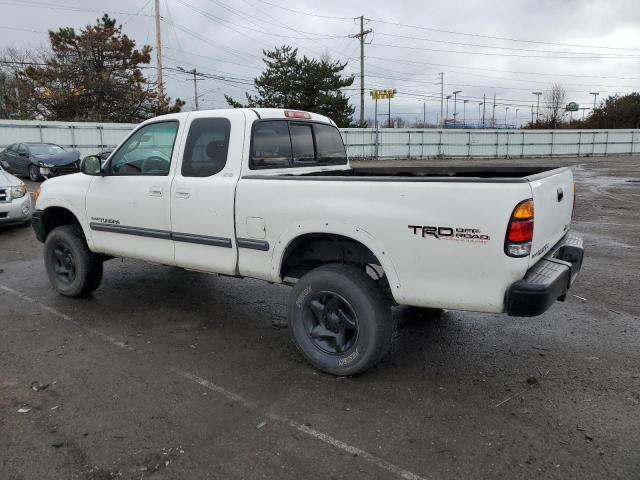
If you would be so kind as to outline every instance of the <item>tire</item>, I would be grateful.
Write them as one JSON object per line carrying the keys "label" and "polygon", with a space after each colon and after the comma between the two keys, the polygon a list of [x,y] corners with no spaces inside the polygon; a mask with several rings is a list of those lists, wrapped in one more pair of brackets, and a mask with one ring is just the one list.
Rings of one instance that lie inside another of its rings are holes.
{"label": "tire", "polygon": [[39,168],[35,165],[31,164],[29,167],[28,171],[29,175],[29,179],[34,182],[39,182],[43,180],[45,180],[44,179],[41,174],[40,175]]}
{"label": "tire", "polygon": [[103,263],[100,257],[89,250],[83,235],[79,227],[71,225],[54,228],[47,237],[44,250],[46,271],[51,284],[57,292],[64,296],[75,298],[88,295],[97,289],[102,281],[103,271]]}
{"label": "tire", "polygon": [[341,264],[331,264],[314,269],[302,277],[295,285],[290,295],[289,304],[289,328],[293,341],[306,359],[315,367],[324,372],[341,376],[350,376],[364,372],[376,364],[387,352],[391,345],[395,330],[391,313],[390,303],[380,287],[363,271],[353,266]]}

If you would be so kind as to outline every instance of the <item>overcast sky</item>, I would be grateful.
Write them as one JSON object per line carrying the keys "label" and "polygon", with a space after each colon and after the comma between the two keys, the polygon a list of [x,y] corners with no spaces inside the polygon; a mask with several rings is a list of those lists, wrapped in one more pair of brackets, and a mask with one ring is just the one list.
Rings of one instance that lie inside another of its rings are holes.
{"label": "overcast sky", "polygon": [[[359,73],[359,45],[356,39],[347,37],[360,31],[356,17],[364,14],[369,33],[365,50],[366,117],[373,118],[373,102],[367,94],[371,88],[396,88],[399,96],[391,102],[392,113],[410,120],[421,119],[425,102],[427,120],[435,122],[440,112],[440,86],[438,73],[443,71],[445,96],[459,89],[457,108],[461,120],[465,99],[467,120],[477,120],[479,103],[485,93],[489,102],[497,95],[496,119],[514,122],[518,110],[518,123],[531,118],[531,104],[536,102],[532,91],[546,91],[554,81],[562,84],[568,92],[568,99],[586,107],[593,105],[592,90],[603,96],[640,90],[640,10],[637,0],[440,1],[366,1],[311,0],[160,0],[164,65],[173,69],[180,67],[224,76],[228,81],[205,79],[199,82],[200,108],[225,108],[224,92],[241,100],[252,85],[245,85],[262,71],[262,49],[287,44],[297,46],[304,55],[319,56],[324,53],[348,63],[348,73]],[[46,30],[69,26],[80,29],[106,11],[124,25],[124,31],[138,43],[156,45],[152,0],[117,0],[88,2],[81,0],[0,0],[0,47],[39,47],[47,44]],[[186,75],[173,71],[164,72],[169,96],[187,100],[186,109],[193,109],[193,84]],[[359,77],[346,93],[359,112]],[[449,104],[449,117],[454,110],[453,97]],[[491,105],[487,106],[486,116],[491,117]]]}

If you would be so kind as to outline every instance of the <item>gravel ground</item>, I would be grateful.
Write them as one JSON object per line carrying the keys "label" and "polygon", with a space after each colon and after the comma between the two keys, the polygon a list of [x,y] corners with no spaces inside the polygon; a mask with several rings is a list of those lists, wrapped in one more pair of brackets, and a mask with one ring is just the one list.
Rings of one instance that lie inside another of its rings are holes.
{"label": "gravel ground", "polygon": [[573,229],[584,236],[587,251],[583,270],[565,303],[557,303],[543,316],[525,319],[454,311],[418,317],[400,308],[395,314],[407,317],[398,351],[367,374],[354,378],[336,378],[313,371],[297,354],[286,329],[275,328],[271,321],[284,318],[287,287],[201,274],[129,260],[107,262],[102,287],[89,299],[70,300],[53,293],[43,269],[42,248],[29,228],[0,227],[0,479],[261,479],[317,479],[580,478],[640,478],[640,309],[639,305],[640,157],[538,160],[532,162],[574,165],[579,197]]}

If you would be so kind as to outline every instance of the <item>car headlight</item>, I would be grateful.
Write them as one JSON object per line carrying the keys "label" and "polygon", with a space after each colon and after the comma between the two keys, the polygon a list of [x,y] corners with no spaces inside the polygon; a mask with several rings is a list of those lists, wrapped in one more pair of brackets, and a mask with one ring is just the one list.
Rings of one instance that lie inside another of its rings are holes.
{"label": "car headlight", "polygon": [[55,165],[43,162],[38,162],[39,166],[47,168],[51,168],[55,167]]}
{"label": "car headlight", "polygon": [[14,198],[20,198],[27,194],[27,188],[25,184],[22,184],[17,186],[12,187],[11,192],[11,197]]}

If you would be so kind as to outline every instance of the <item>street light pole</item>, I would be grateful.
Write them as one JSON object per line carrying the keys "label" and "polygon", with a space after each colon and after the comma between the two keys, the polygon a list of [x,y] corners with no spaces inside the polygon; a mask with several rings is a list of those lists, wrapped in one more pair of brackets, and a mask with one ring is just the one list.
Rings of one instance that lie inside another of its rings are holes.
{"label": "street light pole", "polygon": [[463,100],[463,127],[467,126],[466,125],[466,103],[470,100]]}
{"label": "street light pole", "polygon": [[454,110],[453,117],[454,129],[456,126],[457,106],[457,94],[461,93],[461,90],[458,90],[453,92],[454,98]]}
{"label": "street light pole", "polygon": [[452,97],[450,96],[452,95],[447,95],[446,98],[446,112],[445,119],[443,119],[443,127],[448,117],[449,99]]}
{"label": "street light pole", "polygon": [[596,106],[596,99],[599,94],[599,92],[590,92],[590,94],[594,96],[593,110],[595,110]]}
{"label": "street light pole", "polygon": [[520,109],[521,108],[516,108],[515,121],[515,125],[517,129],[518,127],[518,113]]}
{"label": "street light pole", "polygon": [[478,113],[479,111],[478,120],[478,125],[480,126],[482,124],[481,115],[481,108],[483,104],[483,102],[478,102]]}
{"label": "street light pole", "polygon": [[534,92],[531,93],[537,96],[537,101],[536,118],[536,125],[539,121],[539,105],[540,95],[542,95],[542,92],[538,91]]}
{"label": "street light pole", "polygon": [[505,108],[505,129],[507,126],[507,117],[508,111],[510,107],[508,106],[506,107]]}

